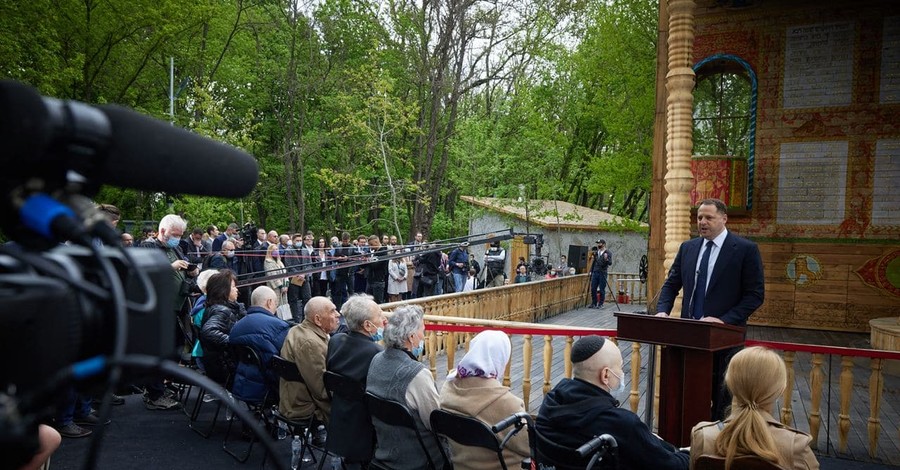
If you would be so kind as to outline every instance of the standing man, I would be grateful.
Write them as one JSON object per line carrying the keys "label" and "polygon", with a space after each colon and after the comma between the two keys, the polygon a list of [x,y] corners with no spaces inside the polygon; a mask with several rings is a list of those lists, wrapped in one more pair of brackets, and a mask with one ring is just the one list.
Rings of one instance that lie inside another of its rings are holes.
{"label": "standing man", "polygon": [[450,253],[448,261],[453,279],[455,292],[462,292],[466,281],[466,276],[469,269],[469,258],[467,250],[468,242],[463,242]]}
{"label": "standing man", "polygon": [[569,267],[566,255],[560,255],[560,262],[557,268],[557,272],[560,277],[569,275]]}
{"label": "standing man", "polygon": [[[414,268],[413,281],[410,298],[417,298],[419,295],[420,288],[419,284],[422,276],[422,268],[419,263],[419,255],[413,255],[413,264]],[[415,234],[414,240],[410,245],[413,252],[420,248],[423,242],[424,238],[423,234],[420,231]]]}
{"label": "standing man", "polygon": [[502,287],[505,283],[505,268],[506,252],[500,245],[500,241],[495,241],[490,244],[490,248],[486,251],[484,257],[486,269],[485,270],[485,287]]}
{"label": "standing man", "polygon": [[212,254],[212,245],[214,241],[219,235],[219,229],[214,225],[207,225],[206,230],[207,238],[202,241],[203,248],[208,254]]}
{"label": "standing man", "polygon": [[[732,234],[726,229],[727,211],[725,204],[719,199],[704,199],[697,210],[697,224],[700,237],[682,243],[662,288],[657,307],[657,316],[666,316],[671,313],[675,298],[680,290],[684,293],[681,317],[745,327],[750,315],[764,302],[764,279],[761,255],[755,243]],[[734,348],[715,353],[713,367],[713,403],[712,420],[719,420],[725,418],[725,409],[732,400],[722,382],[730,358],[741,348]]]}
{"label": "standing man", "polygon": [[596,246],[592,249],[593,259],[590,271],[591,275],[590,304],[589,308],[599,309],[604,305],[607,285],[608,268],[613,262],[612,254],[606,247],[606,242],[602,239],[597,239]]}
{"label": "standing man", "polygon": [[[365,266],[367,271],[368,287],[377,304],[384,303],[385,299],[386,284],[388,273],[388,260],[380,260],[372,262]],[[379,259],[388,254],[387,248],[382,246],[377,235],[371,235],[368,240],[369,247],[373,256]]]}
{"label": "standing man", "polygon": [[[346,300],[352,287],[352,275],[355,268],[337,268],[335,272],[334,288],[332,290],[332,298],[339,309]],[[341,236],[341,243],[339,247],[335,248],[333,257],[338,265],[349,263],[351,261],[350,257],[356,254],[356,248],[352,246],[349,232],[344,231]]]}

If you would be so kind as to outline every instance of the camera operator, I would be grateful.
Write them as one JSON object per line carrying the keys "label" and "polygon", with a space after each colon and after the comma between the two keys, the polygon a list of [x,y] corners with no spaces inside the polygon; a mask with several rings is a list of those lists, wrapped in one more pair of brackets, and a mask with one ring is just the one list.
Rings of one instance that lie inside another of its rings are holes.
{"label": "camera operator", "polygon": [[[179,348],[183,346],[184,319],[190,311],[187,298],[191,290],[192,280],[200,273],[197,265],[189,263],[179,247],[179,243],[186,227],[186,222],[176,214],[168,214],[161,219],[156,237],[141,244],[142,248],[155,248],[163,250],[172,267],[172,288],[175,293],[175,301],[173,305],[173,309],[177,319],[176,328],[176,344]],[[157,379],[147,386],[147,394],[144,398],[145,406],[152,410],[167,410],[179,408],[182,404],[162,394],[165,388],[161,379]]]}
{"label": "camera operator", "polygon": [[484,258],[486,267],[485,274],[486,272],[485,287],[502,287],[505,283],[505,275],[504,273],[506,257],[506,252],[500,245],[499,240],[491,243],[490,247],[485,253]]}
{"label": "camera operator", "polygon": [[593,260],[590,270],[591,276],[590,292],[591,300],[589,308],[597,309],[602,308],[605,298],[607,283],[608,268],[613,262],[612,253],[607,249],[605,240],[599,238],[596,242],[596,246],[591,249],[591,256]]}

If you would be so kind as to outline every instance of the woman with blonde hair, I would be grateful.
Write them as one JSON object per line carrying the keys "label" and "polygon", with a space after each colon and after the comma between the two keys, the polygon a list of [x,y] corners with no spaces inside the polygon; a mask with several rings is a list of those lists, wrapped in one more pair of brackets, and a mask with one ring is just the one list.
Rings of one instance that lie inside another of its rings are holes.
{"label": "woman with blonde hair", "polygon": [[691,443],[691,465],[692,469],[701,455],[714,455],[726,458],[726,469],[730,469],[736,457],[751,455],[788,469],[817,470],[820,465],[810,448],[811,437],[807,434],[782,424],[772,416],[776,402],[786,388],[786,367],[781,357],[773,351],[762,347],[750,347],[739,352],[732,358],[725,375],[725,383],[732,395],[731,414],[722,422],[701,422],[693,428]]}
{"label": "woman with blonde hair", "polygon": [[[286,273],[285,267],[281,259],[281,254],[276,244],[269,244],[264,262],[265,276],[277,275]],[[269,280],[266,285],[272,289],[278,296],[279,300],[279,306],[287,304],[287,293],[289,282],[287,278]]]}

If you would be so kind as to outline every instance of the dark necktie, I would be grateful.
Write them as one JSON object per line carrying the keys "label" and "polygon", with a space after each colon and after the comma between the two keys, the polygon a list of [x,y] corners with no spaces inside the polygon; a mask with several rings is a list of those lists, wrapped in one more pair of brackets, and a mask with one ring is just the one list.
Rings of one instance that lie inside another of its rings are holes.
{"label": "dark necktie", "polygon": [[706,244],[706,248],[701,259],[696,282],[694,295],[694,299],[692,307],[692,317],[695,319],[699,319],[703,317],[703,310],[706,288],[708,273],[708,267],[711,251],[714,246],[714,242],[709,240]]}

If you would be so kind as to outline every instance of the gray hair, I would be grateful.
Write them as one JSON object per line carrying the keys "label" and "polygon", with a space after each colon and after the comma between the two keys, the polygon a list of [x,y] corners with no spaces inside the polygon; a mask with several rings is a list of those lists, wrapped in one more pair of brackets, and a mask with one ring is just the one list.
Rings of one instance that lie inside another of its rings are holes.
{"label": "gray hair", "polygon": [[263,285],[254,289],[251,294],[251,306],[263,307],[268,299],[276,300],[277,296],[274,290],[267,286]]}
{"label": "gray hair", "polygon": [[174,229],[179,229],[183,231],[186,229],[186,221],[179,216],[175,214],[168,214],[161,219],[158,226],[158,231],[165,229],[167,233]]}
{"label": "gray hair", "polygon": [[208,281],[212,276],[218,273],[218,270],[214,269],[208,269],[203,271],[198,275],[196,283],[199,289],[206,295],[206,289]]}
{"label": "gray hair", "polygon": [[403,304],[394,310],[385,329],[384,336],[385,347],[402,349],[406,347],[406,343],[411,335],[417,331],[424,323],[424,310],[418,305]]}
{"label": "gray hair", "polygon": [[352,331],[361,331],[365,321],[369,320],[372,313],[372,306],[374,303],[374,297],[366,294],[356,294],[349,297],[342,307],[341,312],[347,323],[348,328]]}

